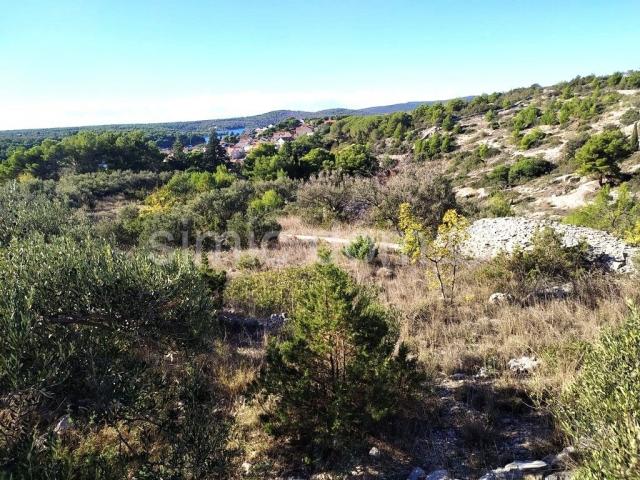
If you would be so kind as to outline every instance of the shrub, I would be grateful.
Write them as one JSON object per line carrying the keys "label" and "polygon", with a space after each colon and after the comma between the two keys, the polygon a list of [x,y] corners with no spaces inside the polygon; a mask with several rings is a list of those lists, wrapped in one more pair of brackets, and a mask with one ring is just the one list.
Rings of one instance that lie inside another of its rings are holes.
{"label": "shrub", "polygon": [[535,232],[532,239],[532,245],[530,249],[516,248],[512,253],[502,252],[482,268],[481,275],[490,282],[497,291],[511,293],[520,298],[527,294],[539,289],[559,283],[573,280],[588,268],[589,264],[586,257],[586,244],[582,243],[571,247],[563,246],[562,237],[551,228],[547,227]]}
{"label": "shrub", "polygon": [[274,212],[280,209],[284,204],[283,200],[277,192],[272,189],[264,192],[261,197],[252,200],[249,204],[250,211],[261,214],[265,214]]}
{"label": "shrub", "polygon": [[247,254],[246,253],[241,254],[236,263],[237,268],[241,270],[257,270],[261,268],[262,264],[259,258],[254,255]]}
{"label": "shrub", "polygon": [[195,244],[200,236],[207,247],[214,241],[226,247],[244,247],[257,244],[276,238],[280,228],[274,217],[283,200],[279,191],[288,196],[291,187],[287,184],[276,181],[251,183],[243,180],[234,181],[229,187],[215,187],[215,174],[204,172],[178,174],[164,187],[147,197],[143,206],[136,213],[129,209],[121,212],[118,224],[114,229],[120,238],[131,240],[141,245],[149,245],[158,240],[166,240],[166,246],[180,246],[186,240],[189,245]]}
{"label": "shrub", "polygon": [[490,185],[501,186],[509,186],[509,165],[497,165],[492,171],[487,174],[485,179],[486,183]]}
{"label": "shrub", "polygon": [[598,343],[586,351],[582,367],[577,378],[562,394],[559,400],[554,404],[556,418],[574,446],[583,446],[578,467],[574,477],[580,479],[598,479],[602,478],[635,479],[640,476],[640,465],[638,461],[640,454],[640,381],[640,316],[636,309],[621,327],[605,332]]}
{"label": "shrub", "polygon": [[573,161],[575,157],[576,152],[588,141],[589,137],[588,133],[582,132],[569,138],[563,147],[562,152],[562,157],[565,162]]}
{"label": "shrub", "polygon": [[284,312],[291,314],[295,309],[304,290],[310,282],[314,271],[309,267],[291,267],[282,269],[248,273],[232,278],[229,282],[224,292],[224,303],[229,307],[247,314],[262,317]]}
{"label": "shrub", "polygon": [[[630,193],[626,184],[622,184],[618,190],[616,198],[612,197],[610,187],[606,186],[598,192],[593,202],[576,209],[563,220],[567,223],[606,231],[623,238],[634,237],[633,232],[640,219],[640,204]],[[633,238],[631,243],[638,243]]]}
{"label": "shrub", "polygon": [[620,122],[624,125],[630,125],[640,121],[640,110],[632,108],[626,111],[622,114],[620,118]]}
{"label": "shrub", "polygon": [[0,246],[6,246],[13,239],[24,239],[36,231],[47,238],[67,233],[75,232],[76,236],[86,234],[87,219],[79,213],[72,210],[62,202],[40,192],[31,192],[27,185],[22,185],[15,182],[10,182],[0,187],[0,240]]}
{"label": "shrub", "polygon": [[487,159],[495,156],[500,153],[499,149],[492,147],[485,143],[481,143],[476,149],[475,152],[479,158],[483,161]]}
{"label": "shrub", "polygon": [[372,262],[377,257],[378,249],[373,239],[367,236],[359,236],[350,243],[350,244],[343,249],[343,254],[349,258],[363,261]]}
{"label": "shrub", "polygon": [[419,168],[403,172],[393,176],[384,183],[377,183],[373,191],[371,218],[377,223],[385,227],[399,229],[399,209],[401,204],[410,202],[413,206],[413,213],[420,222],[431,232],[435,232],[445,212],[457,207],[456,197],[450,180],[430,168]]}
{"label": "shrub", "polygon": [[[168,475],[172,477],[224,475],[228,459],[227,440],[229,422],[218,386],[211,375],[212,367],[199,358],[215,328],[214,306],[206,279],[186,256],[176,256],[160,264],[144,254],[119,252],[100,240],[57,237],[48,242],[39,234],[0,249],[0,359],[0,407],[3,412],[0,445],[0,463],[4,472],[15,478],[124,478],[130,475]],[[52,433],[57,421],[67,413],[73,420],[73,426],[65,435]],[[163,360],[168,351],[182,362]]]}
{"label": "shrub", "polygon": [[353,221],[364,218],[367,211],[370,206],[370,193],[375,187],[374,181],[370,179],[358,179],[335,172],[324,172],[311,179],[299,188],[297,199],[297,205],[304,220],[313,225],[328,225],[335,221]]}
{"label": "shrub", "polygon": [[451,152],[454,148],[453,137],[447,134],[443,135],[437,132],[424,139],[417,140],[414,145],[414,155],[416,160],[420,161],[431,160],[445,153]]}
{"label": "shrub", "polygon": [[421,377],[414,361],[409,359],[407,347],[401,344],[396,355],[393,354],[398,338],[397,328],[387,312],[374,302],[369,293],[355,284],[344,271],[331,264],[318,264],[310,268],[311,280],[306,287],[281,338],[272,338],[267,347],[266,361],[256,384],[257,394],[272,399],[273,403],[262,419],[269,433],[287,438],[292,444],[310,455],[312,461],[319,462],[333,455],[345,455],[370,433],[375,432],[401,412],[403,407],[415,398]]}
{"label": "shrub", "polygon": [[486,211],[489,217],[505,217],[514,216],[511,202],[507,198],[502,192],[494,192],[489,198],[487,204]]}
{"label": "shrub", "polygon": [[111,196],[120,195],[126,198],[140,198],[152,190],[164,184],[171,178],[172,174],[168,172],[159,173],[143,171],[139,172],[127,171],[111,171],[62,176],[56,186],[56,193],[75,207],[84,206],[93,207],[97,200]]}
{"label": "shrub", "polygon": [[526,129],[533,126],[537,123],[538,117],[540,116],[540,112],[539,108],[533,105],[529,105],[529,106],[521,110],[513,117],[512,122],[512,128],[514,132],[518,133],[522,130]]}
{"label": "shrub", "polygon": [[527,181],[534,178],[547,174],[555,168],[553,164],[543,159],[523,157],[519,159],[509,167],[508,178],[509,184],[512,185]]}
{"label": "shrub", "polygon": [[539,128],[535,128],[521,138],[519,145],[520,149],[524,150],[528,150],[532,148],[541,144],[546,135]]}

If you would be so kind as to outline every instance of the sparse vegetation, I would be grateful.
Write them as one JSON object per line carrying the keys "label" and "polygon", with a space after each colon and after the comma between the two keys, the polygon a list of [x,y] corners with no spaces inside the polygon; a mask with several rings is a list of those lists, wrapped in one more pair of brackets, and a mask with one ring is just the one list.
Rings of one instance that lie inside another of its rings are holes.
{"label": "sparse vegetation", "polygon": [[[638,313],[628,316],[627,300],[640,301],[634,277],[611,274],[592,257],[585,242],[567,248],[554,229],[538,229],[527,249],[518,247],[490,258],[466,258],[470,227],[537,220],[482,217],[546,217],[609,232],[633,245],[640,245],[640,211],[637,200],[638,132],[638,72],[599,77],[590,75],[549,87],[532,87],[418,106],[414,111],[360,116],[335,111],[311,120],[291,111],[268,116],[270,127],[257,132],[209,132],[211,125],[187,132],[158,126],[141,132],[98,127],[93,131],[57,131],[48,139],[38,132],[0,139],[0,319],[0,470],[9,478],[269,478],[326,474],[406,478],[409,464],[447,467],[456,478],[474,478],[516,459],[542,458],[570,443],[578,447],[577,478],[635,478],[638,433],[636,373]],[[509,360],[535,356],[535,371],[513,371]],[[627,248],[614,262],[632,266]],[[436,457],[445,434],[448,460]],[[600,190],[581,175],[599,179]]]}

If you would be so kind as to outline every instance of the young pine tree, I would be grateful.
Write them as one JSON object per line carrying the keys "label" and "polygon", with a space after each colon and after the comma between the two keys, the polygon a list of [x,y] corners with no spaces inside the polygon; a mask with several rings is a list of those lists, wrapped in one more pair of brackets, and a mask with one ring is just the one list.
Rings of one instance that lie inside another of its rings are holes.
{"label": "young pine tree", "polygon": [[204,169],[208,171],[214,171],[217,166],[225,163],[227,159],[227,154],[225,149],[221,144],[215,130],[211,130],[209,141],[206,146],[203,157]]}
{"label": "young pine tree", "polygon": [[402,344],[394,355],[398,338],[398,332],[388,313],[374,301],[370,294],[355,283],[348,274],[333,264],[324,262],[313,266],[311,278],[282,337],[273,339],[268,345],[266,361],[257,383],[259,397],[269,397],[275,402],[263,418],[268,431],[277,436],[283,436],[318,461],[330,455],[344,453],[348,447],[353,447],[369,433],[398,414],[403,405],[408,405],[415,397],[422,376],[418,371],[414,360],[410,359],[408,348]]}

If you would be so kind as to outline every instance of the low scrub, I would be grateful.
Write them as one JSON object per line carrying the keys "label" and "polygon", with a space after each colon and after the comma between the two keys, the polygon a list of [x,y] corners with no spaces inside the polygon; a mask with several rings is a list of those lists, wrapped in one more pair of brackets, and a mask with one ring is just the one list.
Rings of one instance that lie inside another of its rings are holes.
{"label": "low scrub", "polygon": [[511,186],[523,183],[551,172],[556,167],[552,163],[540,158],[520,157],[516,162],[511,165],[500,165],[494,168],[485,178],[485,183],[496,186]]}
{"label": "low scrub", "polygon": [[599,191],[593,202],[577,209],[563,219],[567,223],[606,231],[615,235],[634,245],[640,244],[640,204],[629,191],[627,185],[623,183],[618,190],[615,199],[612,194],[611,189],[608,185]]}
{"label": "low scrub", "polygon": [[518,298],[522,298],[526,295],[539,289],[565,282],[572,281],[588,268],[588,262],[586,258],[586,244],[582,243],[572,247],[565,247],[562,242],[561,236],[552,229],[548,227],[538,230],[533,236],[531,249],[516,248],[512,253],[501,252],[484,267],[481,272],[482,277],[491,282],[495,290],[512,294]]}
{"label": "low scrub", "polygon": [[294,311],[304,291],[313,277],[314,271],[309,267],[291,267],[282,269],[260,272],[248,273],[231,279],[224,292],[224,302],[226,306],[251,315],[263,317],[276,313],[290,313]]}
{"label": "low scrub", "polygon": [[215,332],[215,309],[207,280],[186,256],[178,256],[159,265],[145,254],[119,252],[103,241],[57,236],[49,241],[37,234],[0,250],[0,369],[0,409],[3,418],[0,427],[0,469],[11,478],[147,478],[224,477],[228,464],[227,436],[230,424],[223,393],[212,376],[213,366],[205,354],[207,341]]}
{"label": "low scrub", "polygon": [[587,349],[581,370],[575,382],[566,389],[555,406],[555,413],[559,423],[572,444],[579,447],[582,455],[573,478],[591,480],[604,478],[636,480],[640,475],[640,385],[640,315],[635,309],[631,316],[621,327],[606,332],[598,343]]}
{"label": "low scrub", "polygon": [[359,236],[343,249],[343,253],[346,257],[363,261],[372,262],[378,256],[378,249],[373,239],[367,236]]}
{"label": "low scrub", "polygon": [[535,128],[523,136],[519,143],[520,149],[524,150],[528,150],[541,144],[546,136],[544,132],[537,128]]}

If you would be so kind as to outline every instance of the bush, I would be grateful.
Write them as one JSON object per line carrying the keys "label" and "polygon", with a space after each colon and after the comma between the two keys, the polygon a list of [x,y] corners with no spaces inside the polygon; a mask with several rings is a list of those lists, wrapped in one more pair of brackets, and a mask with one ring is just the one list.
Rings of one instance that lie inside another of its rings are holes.
{"label": "bush", "polygon": [[511,203],[507,198],[502,192],[494,192],[489,198],[487,204],[486,211],[489,217],[505,217],[514,216],[514,214]]}
{"label": "bush", "polygon": [[602,185],[604,180],[618,175],[620,171],[619,162],[631,154],[631,149],[628,141],[624,134],[618,129],[611,129],[592,136],[575,154],[575,158],[579,165],[578,173],[582,175],[594,175],[599,179],[599,183]]}
{"label": "bush", "polygon": [[[209,336],[215,332],[214,306],[206,279],[186,256],[176,256],[160,265],[145,254],[120,252],[101,241],[60,236],[48,241],[41,235],[34,235],[0,250],[0,356],[0,407],[3,412],[0,441],[0,464],[3,472],[17,478],[125,478],[129,476],[168,475],[174,478],[225,476],[229,452],[226,447],[229,422],[220,390],[210,373],[214,370],[200,355],[208,350]],[[66,414],[73,420],[68,432],[55,434],[53,430],[60,418]],[[176,362],[166,360],[167,351]]]}
{"label": "bush", "polygon": [[97,200],[110,196],[121,195],[126,198],[141,198],[150,191],[166,183],[173,174],[167,172],[159,173],[143,171],[139,172],[127,171],[113,171],[111,172],[99,172],[62,176],[56,186],[56,193],[75,207],[86,206],[93,207]]}
{"label": "bush", "polygon": [[532,148],[541,144],[546,135],[539,128],[534,128],[533,130],[522,137],[519,144],[520,149],[524,150],[528,150]]}
{"label": "bush", "polygon": [[417,140],[414,145],[414,155],[416,160],[420,161],[431,160],[445,153],[451,152],[454,148],[453,137],[447,134],[443,135],[437,132],[424,139]]}
{"label": "bush", "polygon": [[630,125],[640,121],[640,110],[632,108],[623,113],[620,118],[620,122],[624,125]]}
{"label": "bush", "polygon": [[257,395],[273,399],[273,403],[262,419],[268,431],[274,435],[287,438],[291,444],[307,453],[315,464],[333,455],[345,455],[370,433],[374,432],[393,419],[414,399],[422,376],[418,373],[415,361],[408,358],[408,349],[402,343],[394,356],[398,333],[397,328],[385,311],[375,303],[369,294],[350,279],[347,274],[332,264],[318,264],[310,268],[311,280],[306,287],[281,338],[272,338],[268,345],[266,359],[256,385]]}
{"label": "bush", "polygon": [[575,479],[590,479],[611,478],[632,480],[640,477],[640,402],[640,314],[635,310],[621,327],[605,332],[598,343],[585,352],[582,367],[576,380],[562,394],[559,400],[554,404],[556,418],[573,445],[583,446]]}
{"label": "bush", "polygon": [[508,175],[509,183],[512,185],[528,181],[529,180],[546,174],[550,172],[555,168],[554,164],[542,159],[525,157],[519,159],[513,164],[510,166]]}
{"label": "bush", "polygon": [[575,153],[588,141],[589,137],[588,133],[583,132],[569,138],[563,147],[562,152],[562,157],[565,162],[573,161],[575,158]]}
{"label": "bush", "polygon": [[567,223],[606,231],[633,243],[638,243],[637,239],[630,237],[635,237],[634,230],[640,221],[640,204],[630,193],[626,184],[622,184],[618,190],[616,198],[612,197],[610,187],[606,186],[598,192],[594,201],[573,211],[563,220]]}
{"label": "bush", "polygon": [[263,266],[259,258],[253,255],[245,253],[240,255],[236,264],[237,268],[241,270],[258,270]]}
{"label": "bush", "polygon": [[572,247],[565,247],[562,242],[562,237],[551,228],[547,227],[536,231],[532,239],[532,245],[530,249],[517,248],[511,253],[501,252],[482,269],[481,275],[491,283],[496,291],[510,293],[518,298],[522,298],[527,294],[540,289],[576,279],[583,272],[588,268],[589,264],[586,257],[586,244],[582,243]]}
{"label": "bush", "polygon": [[274,216],[284,201],[280,192],[290,197],[290,186],[283,182],[273,181],[256,183],[238,180],[227,187],[216,187],[214,174],[205,172],[199,173],[190,172],[177,175],[166,185],[148,197],[142,207],[135,212],[130,209],[122,211],[117,225],[113,228],[119,238],[141,245],[149,245],[166,239],[165,246],[181,246],[185,239],[190,246],[196,244],[200,235],[206,248],[214,242],[225,247],[244,247],[261,243],[277,237],[280,227]]}
{"label": "bush", "polygon": [[297,197],[297,206],[303,219],[309,224],[326,226],[335,221],[355,221],[364,218],[370,206],[370,193],[375,186],[374,179],[358,179],[335,172],[326,172],[314,177],[300,187]]}
{"label": "bush", "polygon": [[286,313],[291,314],[295,309],[304,290],[311,280],[313,272],[310,267],[290,267],[284,269],[247,273],[231,279],[224,292],[224,302],[226,306],[253,316],[266,317],[275,313]]}
{"label": "bush", "polygon": [[540,112],[539,108],[533,105],[529,105],[529,106],[521,110],[513,117],[512,124],[512,128],[514,132],[518,133],[522,130],[529,128],[533,126],[537,123]]}
{"label": "bush", "polygon": [[507,165],[497,165],[492,171],[487,174],[485,179],[486,183],[490,185],[501,186],[509,186],[509,171],[510,167]]}
{"label": "bush", "polygon": [[411,203],[413,207],[413,213],[425,227],[431,231],[435,232],[445,212],[457,207],[456,197],[450,180],[444,176],[437,173],[431,168],[419,168],[403,172],[393,176],[384,183],[376,183],[375,188],[370,189],[369,193],[372,197],[370,202],[373,206],[370,217],[377,223],[387,228],[399,229],[399,207],[404,203]]}
{"label": "bush", "polygon": [[547,174],[555,168],[554,164],[542,159],[536,158],[520,157],[517,161],[510,166],[506,165],[500,165],[496,167],[485,177],[485,181],[488,185],[501,186],[510,186],[525,182],[543,175]]}
{"label": "bush", "polygon": [[371,262],[378,256],[378,249],[373,239],[367,236],[359,236],[350,243],[350,244],[343,249],[343,254],[349,258],[364,261]]}
{"label": "bush", "polygon": [[79,213],[72,210],[62,202],[40,192],[31,192],[27,185],[22,185],[15,182],[10,182],[0,187],[0,240],[0,246],[7,246],[12,239],[24,239],[33,233],[38,232],[47,238],[63,234],[75,232],[75,235],[85,235],[88,224],[87,219]]}

